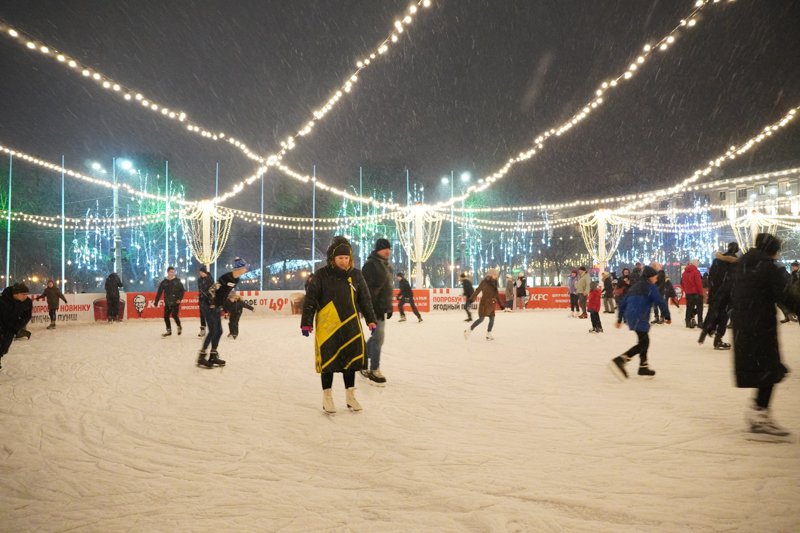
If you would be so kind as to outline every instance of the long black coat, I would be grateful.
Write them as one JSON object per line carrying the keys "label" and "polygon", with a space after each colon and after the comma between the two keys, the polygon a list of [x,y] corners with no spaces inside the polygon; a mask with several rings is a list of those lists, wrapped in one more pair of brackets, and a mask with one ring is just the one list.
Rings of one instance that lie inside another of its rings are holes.
{"label": "long black coat", "polygon": [[736,386],[743,388],[755,388],[781,382],[787,370],[781,361],[778,343],[776,309],[776,303],[781,302],[793,306],[788,294],[789,274],[770,257],[760,250],[752,248],[739,260],[732,292],[732,325],[734,332],[734,361]]}
{"label": "long black coat", "polygon": [[29,298],[21,302],[13,298],[12,287],[5,288],[0,296],[0,357],[6,353],[14,337],[30,320],[32,316],[32,302]]}
{"label": "long black coat", "polygon": [[311,327],[315,326],[315,367],[318,372],[341,372],[345,370],[360,370],[364,368],[365,342],[360,320],[359,313],[363,315],[367,323],[374,323],[376,319],[368,286],[359,270],[351,268],[346,272],[330,264],[317,270],[305,294],[301,323],[301,327]]}
{"label": "long black coat", "polygon": [[106,278],[104,287],[105,289],[107,299],[119,299],[120,297],[119,289],[123,287],[121,280],[117,273],[112,273]]}
{"label": "long black coat", "polygon": [[368,258],[361,271],[369,289],[371,296],[371,301],[374,312],[378,320],[382,320],[384,316],[392,311],[393,272],[391,267],[388,262],[378,255],[374,250]]}
{"label": "long black coat", "polygon": [[709,292],[708,298],[711,304],[717,304],[722,307],[728,306],[736,272],[737,257],[733,254],[724,254],[718,253],[709,270],[708,284]]}

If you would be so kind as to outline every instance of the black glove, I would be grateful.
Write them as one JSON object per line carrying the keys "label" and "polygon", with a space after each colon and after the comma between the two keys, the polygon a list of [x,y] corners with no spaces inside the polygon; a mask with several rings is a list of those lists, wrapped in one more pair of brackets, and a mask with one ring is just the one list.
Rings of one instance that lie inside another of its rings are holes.
{"label": "black glove", "polygon": [[386,313],[386,320],[391,319],[391,318],[393,314],[393,310],[392,312],[391,310]]}

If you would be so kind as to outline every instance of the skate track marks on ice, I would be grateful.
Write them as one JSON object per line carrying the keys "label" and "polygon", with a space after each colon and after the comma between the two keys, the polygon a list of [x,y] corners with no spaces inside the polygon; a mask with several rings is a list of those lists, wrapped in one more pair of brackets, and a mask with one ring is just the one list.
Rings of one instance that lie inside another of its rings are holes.
{"label": "skate track marks on ice", "polygon": [[[743,414],[751,391],[732,388],[730,353],[696,345],[697,332],[677,325],[653,327],[650,357],[657,378],[619,383],[606,368],[609,359],[635,343],[632,332],[614,329],[611,315],[602,315],[607,333],[590,336],[587,321],[567,318],[565,310],[498,314],[493,341],[484,341],[485,323],[465,342],[461,315],[429,314],[423,323],[388,321],[382,366],[389,383],[380,389],[357,377],[357,395],[366,410],[357,414],[347,412],[341,378],[334,380],[334,396],[339,412],[333,418],[322,414],[319,380],[313,369],[313,342],[299,335],[299,318],[243,318],[238,340],[223,338],[219,352],[229,366],[211,371],[195,367],[197,322],[186,319],[183,336],[160,339],[161,321],[34,329],[31,341],[15,342],[0,371],[0,416],[3,432],[0,466],[0,530],[5,531],[641,531],[800,531],[800,446],[800,390],[797,373],[778,386],[772,404],[776,420],[796,434],[792,444],[766,444],[745,440]],[[783,352],[787,365],[800,372],[800,327],[781,327]]]}

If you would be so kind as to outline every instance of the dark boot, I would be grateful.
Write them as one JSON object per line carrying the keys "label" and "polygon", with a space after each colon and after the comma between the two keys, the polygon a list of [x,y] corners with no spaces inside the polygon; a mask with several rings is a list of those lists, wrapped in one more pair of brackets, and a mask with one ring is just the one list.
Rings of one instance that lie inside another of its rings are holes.
{"label": "dark boot", "polygon": [[698,343],[702,345],[704,342],[707,335],[707,332],[704,330],[702,330],[700,335],[698,339]]}
{"label": "dark boot", "polygon": [[227,362],[219,358],[219,355],[217,351],[212,349],[211,353],[210,351],[209,362],[214,366],[225,366]]}
{"label": "dark boot", "polygon": [[213,363],[209,360],[206,359],[206,354],[205,350],[200,350],[198,354],[197,366],[207,368],[213,368]]}

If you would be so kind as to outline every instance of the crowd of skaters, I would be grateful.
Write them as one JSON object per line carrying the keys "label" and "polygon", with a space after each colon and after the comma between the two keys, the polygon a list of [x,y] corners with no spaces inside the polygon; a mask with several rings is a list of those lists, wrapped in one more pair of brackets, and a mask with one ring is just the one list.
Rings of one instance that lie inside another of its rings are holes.
{"label": "crowd of skaters", "polygon": [[[784,323],[796,318],[800,294],[800,263],[791,264],[791,274],[778,262],[781,240],[767,233],[757,235],[754,246],[742,255],[737,243],[730,243],[724,253],[718,251],[706,277],[700,275],[697,259],[689,262],[681,274],[681,287],[686,298],[685,327],[700,328],[699,345],[712,335],[714,349],[729,350],[732,346],[723,340],[730,320],[734,325],[734,370],[737,387],[757,389],[746,415],[750,433],[775,437],[789,436],[771,417],[769,406],[775,385],[788,373],[778,351],[776,306],[784,312]],[[357,412],[363,408],[355,397],[356,373],[379,385],[387,381],[380,368],[381,350],[385,336],[385,323],[393,316],[392,299],[395,277],[399,285],[398,301],[401,320],[405,320],[404,306],[408,303],[419,322],[423,321],[415,306],[410,285],[402,273],[394,275],[389,260],[391,245],[387,239],[378,239],[362,270],[355,269],[352,246],[346,238],[337,235],[328,247],[326,264],[308,277],[300,329],[307,338],[314,332],[315,367],[321,378],[324,412],[331,414],[337,412],[332,395],[333,374],[343,373],[348,408]],[[567,280],[571,317],[591,320],[591,333],[603,333],[601,313],[616,314],[615,327],[626,325],[636,336],[636,345],[612,359],[609,368],[623,381],[628,379],[627,363],[639,356],[637,375],[649,378],[656,376],[648,361],[650,325],[672,323],[668,301],[680,306],[676,290],[660,264],[636,264],[632,270],[624,268],[620,275],[604,272],[593,282],[585,266],[572,271]],[[227,362],[219,358],[218,348],[222,332],[221,318],[224,311],[231,317],[229,339],[238,337],[238,319],[245,308],[252,309],[233,291],[248,265],[237,256],[233,269],[214,282],[204,267],[200,267],[199,292],[202,343],[196,365],[207,368],[223,367]],[[464,332],[465,339],[488,318],[486,340],[492,340],[496,309],[525,309],[527,290],[525,274],[507,278],[502,299],[498,269],[490,268],[476,289],[465,272],[460,278],[465,299],[466,321],[472,322]],[[33,310],[28,288],[21,282],[5,288],[0,297],[0,358],[7,353],[12,341],[24,332]],[[172,266],[158,288],[155,303],[164,298],[165,337],[171,335],[171,320],[175,320],[178,336],[182,329],[178,311],[186,291]],[[106,281],[110,323],[119,320],[116,301],[123,284],[113,272]],[[38,299],[47,300],[53,330],[59,301],[67,299],[51,281]],[[478,318],[473,320],[471,306],[479,297]],[[360,320],[364,319],[370,334],[367,340]],[[704,318],[705,293],[708,305]]]}

